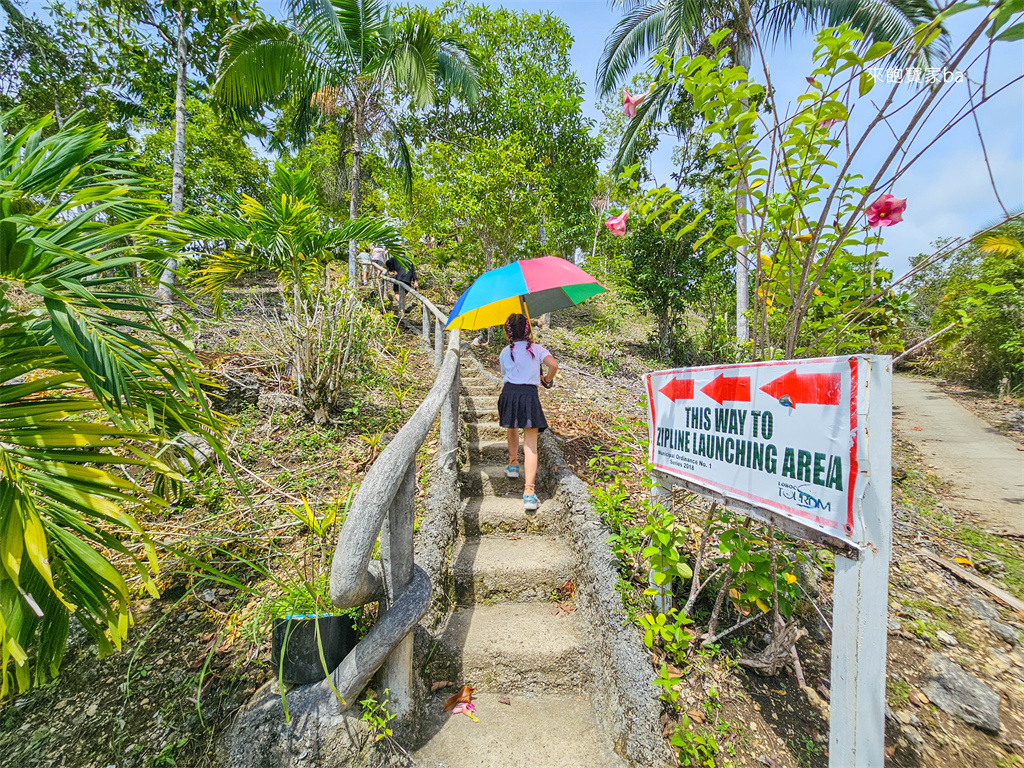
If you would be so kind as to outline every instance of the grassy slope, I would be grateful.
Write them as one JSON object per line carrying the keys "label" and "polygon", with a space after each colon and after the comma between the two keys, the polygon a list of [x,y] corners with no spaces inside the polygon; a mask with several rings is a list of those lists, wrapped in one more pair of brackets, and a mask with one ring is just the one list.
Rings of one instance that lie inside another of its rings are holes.
{"label": "grassy slope", "polygon": [[[183,500],[163,517],[144,521],[154,538],[199,561],[212,564],[245,586],[241,589],[215,581],[196,564],[163,551],[158,600],[140,596],[133,606],[136,625],[124,649],[102,660],[81,638],[71,643],[59,679],[0,706],[0,768],[72,767],[83,768],[173,766],[192,768],[213,765],[215,736],[247,698],[271,677],[269,627],[272,617],[305,591],[304,582],[324,586],[336,525],[321,540],[286,509],[308,499],[317,515],[344,498],[372,461],[372,441],[380,435],[379,450],[404,422],[410,404],[419,403],[434,380],[430,359],[413,336],[402,336],[398,343],[409,352],[405,366],[395,349],[395,369],[388,371],[388,382],[405,395],[404,411],[388,386],[352,389],[345,409],[320,426],[301,414],[264,412],[251,407],[238,414],[231,438],[237,483],[225,472],[207,469],[187,488]],[[256,374],[263,390],[287,389],[274,336],[270,330],[275,291],[260,280],[230,296],[228,315],[220,322],[200,312],[197,350],[211,368]],[[424,464],[436,442],[429,437],[421,459]],[[369,608],[360,623],[373,620]]]}

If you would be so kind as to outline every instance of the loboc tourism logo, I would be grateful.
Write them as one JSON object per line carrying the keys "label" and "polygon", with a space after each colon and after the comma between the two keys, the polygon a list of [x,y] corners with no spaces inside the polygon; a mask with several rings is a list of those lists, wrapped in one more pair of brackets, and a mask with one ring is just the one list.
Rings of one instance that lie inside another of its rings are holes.
{"label": "loboc tourism logo", "polygon": [[861,437],[860,404],[866,397],[867,355],[806,360],[781,361],[660,371],[646,375],[650,414],[650,461],[655,469],[763,509],[779,513],[831,537],[855,544],[858,527],[857,506],[862,466],[858,458]]}
{"label": "loboc tourism logo", "polygon": [[821,510],[827,512],[831,512],[831,502],[825,501],[813,495],[808,486],[795,486],[789,483],[783,482],[779,482],[778,487],[778,493],[780,498],[793,502],[799,507],[803,509],[814,510]]}

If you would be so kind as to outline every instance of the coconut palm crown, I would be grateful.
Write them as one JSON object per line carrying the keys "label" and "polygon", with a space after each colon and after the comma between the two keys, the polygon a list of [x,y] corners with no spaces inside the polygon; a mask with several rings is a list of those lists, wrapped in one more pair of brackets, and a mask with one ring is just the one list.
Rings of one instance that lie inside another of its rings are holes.
{"label": "coconut palm crown", "polygon": [[[899,59],[900,43],[906,41],[917,26],[934,20],[940,11],[928,0],[612,0],[613,7],[622,7],[626,13],[609,35],[597,69],[599,95],[606,96],[626,82],[630,74],[640,63],[659,50],[666,50],[673,58],[696,54],[714,31],[723,28],[732,30],[732,49],[735,63],[749,68],[756,33],[763,42],[787,41],[798,27],[835,26],[845,23],[864,33],[867,42],[888,42],[894,45],[894,57]],[[673,102],[674,88],[659,88],[637,108],[636,115],[623,137],[617,159],[617,168],[633,160],[640,129],[659,119]],[[919,53],[917,64],[930,65],[949,53],[950,36],[945,31]]]}
{"label": "coconut palm crown", "polygon": [[[376,138],[404,177],[407,191],[411,191],[411,153],[390,107],[403,97],[419,108],[431,105],[442,87],[468,102],[476,99],[477,81],[475,62],[461,42],[438,32],[424,11],[415,10],[396,22],[386,4],[375,0],[288,0],[288,21],[260,20],[234,28],[225,39],[220,70],[214,89],[215,98],[238,111],[254,110],[269,105],[287,105],[296,142],[302,144],[318,116],[338,119],[345,146],[351,147],[347,170],[343,152],[341,172],[348,170],[350,191],[350,219],[358,218],[361,160],[367,143]],[[349,275],[355,272],[355,242],[349,248]]]}

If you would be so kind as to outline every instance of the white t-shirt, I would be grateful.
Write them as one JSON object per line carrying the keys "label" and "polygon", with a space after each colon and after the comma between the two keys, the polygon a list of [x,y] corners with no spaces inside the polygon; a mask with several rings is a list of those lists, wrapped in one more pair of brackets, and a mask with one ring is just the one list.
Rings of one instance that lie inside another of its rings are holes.
{"label": "white t-shirt", "polygon": [[526,341],[519,341],[515,343],[515,354],[513,359],[512,352],[509,346],[504,347],[499,356],[500,367],[505,382],[513,384],[525,384],[540,385],[540,366],[542,361],[550,355],[549,351],[537,343],[532,343],[528,352]]}

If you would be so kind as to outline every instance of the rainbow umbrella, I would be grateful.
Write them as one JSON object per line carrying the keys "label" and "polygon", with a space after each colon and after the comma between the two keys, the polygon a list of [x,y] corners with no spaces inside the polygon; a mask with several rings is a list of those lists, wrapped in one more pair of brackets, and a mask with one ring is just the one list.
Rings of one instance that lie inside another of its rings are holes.
{"label": "rainbow umbrella", "polygon": [[548,256],[535,259],[518,261],[484,273],[460,296],[448,318],[446,329],[460,329],[471,330],[502,325],[510,314],[519,313],[534,316],[576,305],[606,289],[592,277],[570,262],[558,257]]}

